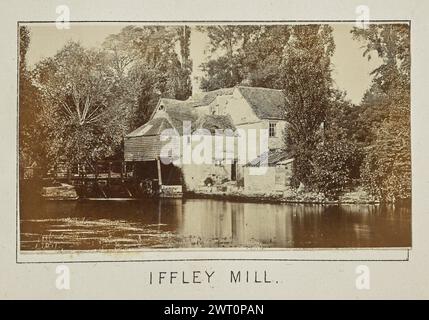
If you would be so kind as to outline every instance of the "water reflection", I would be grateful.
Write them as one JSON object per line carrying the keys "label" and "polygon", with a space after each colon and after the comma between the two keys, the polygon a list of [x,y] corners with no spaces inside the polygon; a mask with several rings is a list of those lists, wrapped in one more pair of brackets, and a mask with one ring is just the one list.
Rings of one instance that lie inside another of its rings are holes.
{"label": "water reflection", "polygon": [[217,247],[224,246],[232,246],[236,247],[241,246],[293,247],[291,215],[286,213],[284,206],[267,204],[242,203],[220,202],[211,201],[207,204],[203,202],[191,200],[184,203],[183,216],[183,222],[177,231],[186,239],[190,239],[193,246],[195,244],[205,246],[212,244]]}
{"label": "water reflection", "polygon": [[252,203],[246,203],[201,199],[173,199],[157,201],[98,201],[76,202],[42,202],[37,206],[21,203],[21,250],[46,249],[106,249],[200,247],[264,247],[287,248],[370,247],[404,247],[411,246],[411,219],[410,206],[347,205],[337,206]]}

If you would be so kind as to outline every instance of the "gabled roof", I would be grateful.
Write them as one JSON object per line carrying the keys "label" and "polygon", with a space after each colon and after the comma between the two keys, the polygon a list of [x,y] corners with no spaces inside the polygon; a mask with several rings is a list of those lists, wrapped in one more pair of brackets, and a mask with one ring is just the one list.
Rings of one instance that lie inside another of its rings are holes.
{"label": "gabled roof", "polygon": [[269,150],[269,151],[262,154],[258,157],[247,164],[244,166],[249,167],[259,167],[261,164],[261,162],[265,162],[268,156],[268,165],[269,167],[274,166],[281,163],[293,161],[293,159],[290,154],[283,150],[277,149],[275,150]]}
{"label": "gabled roof", "polygon": [[218,129],[224,130],[225,129],[229,129],[233,131],[236,129],[232,121],[232,118],[228,115],[203,115],[197,119],[196,126],[195,130],[196,129],[206,129],[210,131],[211,133],[215,133],[215,130]]}
{"label": "gabled roof", "polygon": [[[199,125],[194,123],[197,121],[197,114],[194,112],[194,108],[200,106],[207,106],[219,96],[230,95],[237,89],[248,103],[257,116],[261,119],[285,119],[284,109],[286,105],[284,96],[281,90],[257,87],[238,86],[231,88],[224,88],[208,92],[199,93],[185,101],[166,98],[161,98],[149,121],[145,124],[127,135],[127,137],[157,135],[167,128],[175,128],[181,135],[183,128],[183,121],[190,121],[192,125],[192,132]],[[206,115],[204,118],[199,120],[200,126],[202,122],[209,130],[213,130],[220,125],[219,129],[235,129],[230,116],[224,116]],[[162,105],[167,117],[154,118],[154,116]]]}
{"label": "gabled roof", "polygon": [[235,88],[231,87],[232,88],[223,88],[207,92],[203,92],[197,93],[188,100],[187,101],[196,103],[197,105],[195,106],[206,106],[213,102],[218,96],[231,95],[232,95]]}
{"label": "gabled roof", "polygon": [[237,88],[244,98],[249,104],[252,108],[256,115],[261,119],[285,119],[284,109],[286,105],[286,101],[282,91],[280,90],[266,88],[256,87],[252,87],[238,86]]}
{"label": "gabled roof", "polygon": [[166,112],[168,120],[169,120],[174,128],[182,135],[183,129],[183,121],[187,121],[191,122],[191,130],[193,130],[197,119],[197,115],[194,111],[192,107],[187,104],[181,103],[177,104],[163,104],[165,113]]}
{"label": "gabled roof", "polygon": [[146,123],[130,133],[125,136],[128,138],[132,137],[147,136],[151,136],[160,135],[163,130],[167,129],[172,128],[172,127],[169,121],[165,118],[155,118],[150,120]]}
{"label": "gabled roof", "polygon": [[189,106],[174,103],[164,102],[162,104],[164,108],[165,115],[153,118],[146,123],[127,135],[125,137],[134,137],[160,135],[164,129],[176,129],[181,136],[183,133],[183,121],[189,121],[191,125],[191,131],[193,132],[199,128],[208,129],[211,133],[215,133],[215,129],[230,129],[235,131],[235,126],[233,125],[231,117],[228,115],[203,115],[199,117],[195,111]]}
{"label": "gabled roof", "polygon": [[186,108],[191,108],[199,105],[199,101],[187,100],[179,100],[168,98],[161,98],[158,103],[157,106],[163,106],[166,108],[177,108],[181,107]]}
{"label": "gabled roof", "polygon": [[208,92],[202,92],[198,93],[184,101],[166,98],[161,98],[157,106],[163,105],[166,109],[173,108],[192,108],[200,106],[206,106],[213,102],[218,96],[232,95],[234,90],[237,89],[248,103],[257,116],[261,119],[285,119],[284,109],[287,104],[282,91],[280,90],[267,88],[257,87],[238,86],[236,87],[219,89]]}

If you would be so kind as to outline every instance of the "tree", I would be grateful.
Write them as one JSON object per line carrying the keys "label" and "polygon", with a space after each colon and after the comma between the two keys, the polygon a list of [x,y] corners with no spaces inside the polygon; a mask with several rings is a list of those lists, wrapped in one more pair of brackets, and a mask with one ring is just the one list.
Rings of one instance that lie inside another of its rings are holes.
{"label": "tree", "polygon": [[408,132],[399,128],[409,125],[408,119],[401,116],[396,118],[397,122],[390,119],[383,122],[376,132],[376,138],[374,143],[368,147],[366,157],[362,166],[362,179],[367,190],[384,200],[393,202],[398,200],[409,199],[411,195],[410,137]]}
{"label": "tree", "polygon": [[411,161],[410,116],[410,57],[409,24],[395,24],[389,25],[375,24],[366,29],[354,28],[352,32],[355,39],[365,42],[366,48],[364,52],[365,56],[371,57],[371,53],[376,52],[384,62],[372,72],[374,76],[372,85],[370,89],[370,99],[366,98],[364,102],[367,106],[379,111],[380,118],[372,123],[372,141],[366,148],[366,156],[362,165],[362,181],[367,189],[384,200],[393,201],[410,198],[411,194]]}
{"label": "tree", "polygon": [[283,52],[289,40],[291,33],[291,26],[285,25],[269,25],[254,27],[247,31],[252,33],[243,44],[242,55],[242,64],[244,68],[245,76],[251,86],[282,89],[282,84],[280,80],[281,66],[283,62]]}
{"label": "tree", "polygon": [[37,121],[36,120],[40,111],[40,96],[38,91],[32,82],[31,74],[27,68],[26,59],[26,55],[30,42],[30,30],[25,26],[21,26],[19,30],[20,39],[19,44],[19,147],[20,165],[25,166],[30,166],[35,163],[40,166],[45,163],[44,154],[44,147],[43,143],[44,139],[43,133]]}
{"label": "tree", "polygon": [[[225,56],[222,56],[215,59],[202,64],[202,71],[206,74],[201,80],[200,88],[204,91],[211,91],[216,90],[222,88],[229,88],[239,84],[244,80],[238,69],[240,66],[237,58],[232,60]],[[234,61],[234,65],[233,69],[231,69],[231,61]]]}
{"label": "tree", "polygon": [[285,114],[288,124],[285,134],[285,143],[289,152],[294,154],[295,160],[294,164],[293,179],[296,183],[302,182],[306,185],[312,185],[311,174],[314,165],[313,160],[313,155],[319,140],[321,124],[326,120],[326,114],[332,100],[331,57],[335,49],[331,27],[324,25],[299,25],[293,27],[289,42],[284,51],[283,62],[281,66],[281,81],[286,100]]}
{"label": "tree", "polygon": [[60,161],[72,164],[93,163],[91,162],[113,154],[116,148],[121,142],[126,130],[126,110],[118,101],[117,97],[118,81],[111,62],[106,54],[100,50],[86,49],[76,42],[69,42],[53,57],[41,61],[35,68],[34,77],[43,99],[43,106],[39,120],[46,131],[47,137],[47,154],[53,163]]}
{"label": "tree", "polygon": [[26,68],[26,55],[29,47],[30,41],[30,31],[27,26],[21,26],[19,29],[19,65],[20,71],[27,69]]}
{"label": "tree", "polygon": [[190,57],[190,47],[191,27],[184,25],[186,26],[180,26],[176,28],[180,50],[181,62],[180,69],[181,73],[179,77],[181,79],[180,84],[181,84],[180,95],[180,99],[187,99],[192,93],[192,83],[191,79],[192,67],[192,61]]}
{"label": "tree", "polygon": [[[122,102],[128,106],[130,117],[129,127],[133,129],[141,125],[147,121],[160,97],[168,97],[183,100],[188,98],[192,92],[191,80],[192,64],[189,51],[190,39],[190,28],[186,26],[171,27],[157,26],[147,26],[141,27],[127,26],[117,34],[110,35],[102,45],[110,54],[118,72],[121,76]],[[179,45],[179,52],[175,49]]]}
{"label": "tree", "polygon": [[244,79],[240,60],[241,56],[240,49],[246,36],[245,30],[247,26],[227,25],[221,25],[217,26],[201,26],[196,29],[202,32],[206,33],[209,40],[209,48],[213,58],[200,66],[206,75],[201,82],[201,89],[205,91],[210,91],[221,88],[230,87],[240,83]]}
{"label": "tree", "polygon": [[316,146],[312,156],[312,165],[310,177],[311,183],[310,188],[318,192],[323,192],[329,198],[336,200],[339,195],[351,189],[356,186],[359,178],[359,170],[362,160],[362,152],[359,144],[348,136],[347,128],[343,128],[341,122],[337,120],[341,118],[341,110],[333,107],[335,114],[327,116],[327,124],[323,130],[323,134]]}
{"label": "tree", "polygon": [[209,60],[201,65],[202,70],[206,73],[201,82],[201,88],[205,91],[209,91],[221,88],[230,87],[243,83],[252,86],[256,86],[272,88],[279,88],[279,68],[281,64],[283,50],[290,36],[290,27],[283,25],[268,25],[264,26],[244,25],[220,26],[199,27],[198,30],[206,33],[209,39],[209,48],[212,55]]}

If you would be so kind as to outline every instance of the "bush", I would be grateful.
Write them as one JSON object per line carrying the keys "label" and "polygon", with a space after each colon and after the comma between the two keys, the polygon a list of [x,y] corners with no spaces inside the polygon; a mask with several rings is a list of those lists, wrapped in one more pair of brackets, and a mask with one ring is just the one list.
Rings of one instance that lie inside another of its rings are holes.
{"label": "bush", "polygon": [[323,192],[328,198],[337,199],[339,195],[353,187],[355,167],[359,167],[361,157],[357,147],[349,142],[348,140],[339,138],[340,139],[328,139],[325,143],[317,145],[313,158],[313,170],[311,175],[312,185],[313,189],[318,192]]}
{"label": "bush", "polygon": [[369,147],[361,169],[361,174],[364,187],[368,192],[384,201],[393,202],[411,198],[411,171],[410,134],[405,124],[402,125],[403,129],[401,131],[401,123],[402,119],[395,121],[386,121],[381,124],[377,133],[375,143]]}

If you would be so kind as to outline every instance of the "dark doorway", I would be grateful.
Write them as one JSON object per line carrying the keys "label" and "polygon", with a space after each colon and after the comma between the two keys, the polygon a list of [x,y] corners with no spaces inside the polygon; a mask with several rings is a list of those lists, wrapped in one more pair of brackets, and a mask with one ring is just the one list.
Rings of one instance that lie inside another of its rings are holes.
{"label": "dark doorway", "polygon": [[233,160],[233,163],[231,165],[231,181],[236,181],[237,177],[237,160]]}

